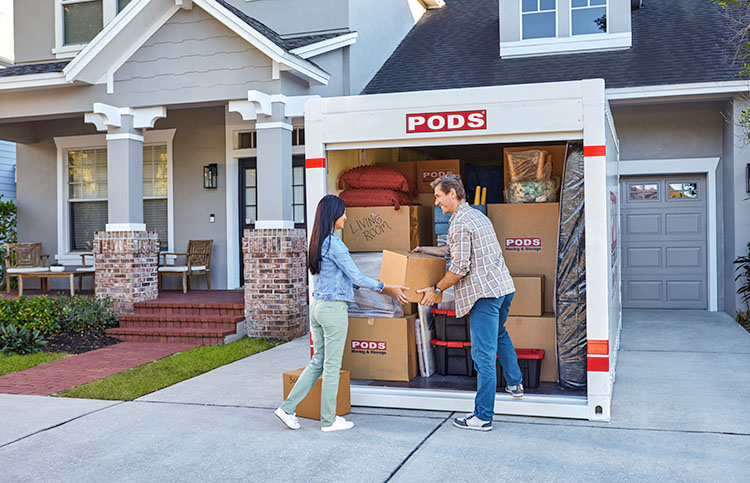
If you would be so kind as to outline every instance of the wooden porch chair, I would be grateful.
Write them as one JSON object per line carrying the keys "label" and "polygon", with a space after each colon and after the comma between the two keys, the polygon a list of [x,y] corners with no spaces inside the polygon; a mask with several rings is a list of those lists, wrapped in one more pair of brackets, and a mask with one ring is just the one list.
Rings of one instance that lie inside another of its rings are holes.
{"label": "wooden porch chair", "polygon": [[[178,275],[182,277],[182,281],[183,293],[187,293],[190,287],[190,275],[206,275],[207,289],[211,291],[210,272],[210,260],[213,240],[189,240],[186,253],[162,253],[163,263],[158,269],[158,285],[160,291],[162,284],[162,276],[167,275]],[[185,256],[185,265],[167,265],[167,255]]]}
{"label": "wooden porch chair", "polygon": [[[26,273],[43,272],[49,271],[49,255],[42,253],[42,243],[13,243],[6,245],[6,253],[4,258],[6,270],[6,292],[10,292],[10,281],[12,276],[18,277],[18,274]],[[47,278],[42,278],[41,281],[43,291],[48,283]]]}
{"label": "wooden porch chair", "polygon": [[[75,271],[82,274],[82,276],[78,278],[78,289],[80,293],[82,290],[82,284],[83,276],[91,275],[95,281],[95,268],[93,256],[93,253],[81,253],[81,267],[76,267]],[[92,264],[90,265],[86,265],[86,257],[90,257]]]}

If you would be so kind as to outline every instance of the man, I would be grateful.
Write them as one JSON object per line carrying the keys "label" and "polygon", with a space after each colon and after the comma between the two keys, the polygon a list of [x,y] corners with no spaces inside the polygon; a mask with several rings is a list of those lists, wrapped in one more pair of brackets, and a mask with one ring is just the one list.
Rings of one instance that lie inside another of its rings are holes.
{"label": "man", "polygon": [[[455,284],[455,311],[457,317],[463,317],[470,311],[471,353],[478,374],[474,413],[454,419],[454,425],[460,428],[484,431],[491,431],[496,387],[496,356],[502,365],[507,383],[505,390],[517,399],[523,396],[522,376],[513,345],[505,328],[505,324],[515,289],[512,279],[507,268],[492,224],[486,216],[467,204],[465,189],[459,176],[448,174],[432,182],[436,204],[443,212],[451,214],[449,232],[450,266],[444,277],[434,286],[421,289],[416,292],[423,293],[422,305],[433,305],[437,300],[438,294]],[[446,253],[447,247],[417,247],[416,251],[440,256]]]}

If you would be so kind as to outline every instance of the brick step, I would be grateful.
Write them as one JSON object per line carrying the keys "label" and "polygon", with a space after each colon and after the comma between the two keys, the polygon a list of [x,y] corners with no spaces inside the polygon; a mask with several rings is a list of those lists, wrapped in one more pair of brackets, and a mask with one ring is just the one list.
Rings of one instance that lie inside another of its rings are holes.
{"label": "brick step", "polygon": [[221,330],[211,329],[183,328],[144,328],[119,327],[106,329],[106,334],[127,341],[131,341],[161,343],[180,343],[202,345],[217,345],[223,343],[225,337],[235,333],[234,329]]}
{"label": "brick step", "polygon": [[243,304],[202,304],[158,302],[142,302],[135,304],[134,309],[135,314],[169,314],[192,315],[231,316],[244,316],[245,309]]}
{"label": "brick step", "polygon": [[186,314],[178,314],[162,312],[156,313],[145,313],[124,314],[119,317],[119,321],[168,321],[179,322],[177,321],[192,322],[223,323],[237,323],[241,322],[245,319],[244,315],[239,315],[235,314],[227,315],[199,314],[200,315]]}
{"label": "brick step", "polygon": [[122,315],[118,324],[122,328],[153,328],[176,329],[188,329],[227,330],[236,331],[237,323],[242,322],[243,318],[236,322],[201,320],[184,320],[176,319],[172,320],[166,319],[142,320],[141,319],[131,320],[123,320]]}

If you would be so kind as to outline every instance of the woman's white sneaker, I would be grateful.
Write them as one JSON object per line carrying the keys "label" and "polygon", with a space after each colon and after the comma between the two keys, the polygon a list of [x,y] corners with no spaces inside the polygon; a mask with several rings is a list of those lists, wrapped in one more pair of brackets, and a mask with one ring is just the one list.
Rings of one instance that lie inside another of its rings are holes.
{"label": "woman's white sneaker", "polygon": [[279,407],[273,412],[289,429],[296,430],[300,428],[300,425],[296,416],[296,414],[289,415],[283,410]]}
{"label": "woman's white sneaker", "polygon": [[329,426],[324,426],[320,429],[325,432],[332,431],[346,430],[350,429],[354,427],[354,423],[346,420],[342,417],[337,416],[333,424]]}

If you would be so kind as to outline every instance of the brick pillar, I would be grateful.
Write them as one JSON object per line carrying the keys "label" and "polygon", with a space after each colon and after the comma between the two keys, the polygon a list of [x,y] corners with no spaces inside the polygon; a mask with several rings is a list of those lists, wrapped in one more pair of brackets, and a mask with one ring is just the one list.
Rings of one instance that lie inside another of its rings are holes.
{"label": "brick pillar", "polygon": [[157,275],[159,244],[157,232],[133,231],[100,231],[95,234],[93,254],[95,261],[95,292],[97,296],[109,296],[114,302],[114,309],[118,314],[133,313],[135,303],[158,298]]}
{"label": "brick pillar", "polygon": [[249,229],[244,232],[243,245],[245,299],[245,314],[248,326],[248,335],[252,337],[268,337],[282,339],[291,339],[305,334],[308,328],[307,319],[307,297],[306,244],[305,230],[299,229]]}

